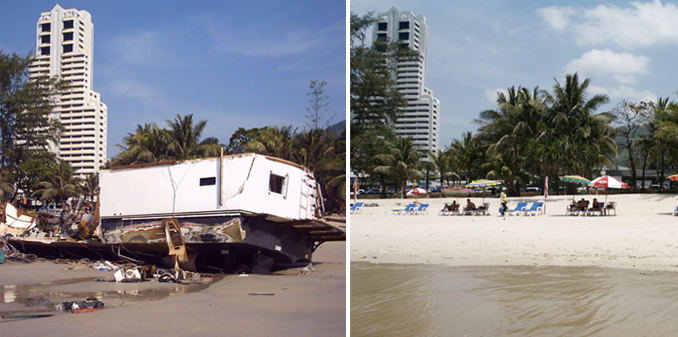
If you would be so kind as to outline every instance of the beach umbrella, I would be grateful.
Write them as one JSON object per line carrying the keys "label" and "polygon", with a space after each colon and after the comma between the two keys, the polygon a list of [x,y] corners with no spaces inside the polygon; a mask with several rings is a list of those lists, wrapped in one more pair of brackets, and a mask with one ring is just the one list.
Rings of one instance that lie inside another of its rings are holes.
{"label": "beach umbrella", "polygon": [[[470,183],[465,186],[468,187],[483,187],[496,186],[501,184],[501,182],[496,180],[492,180],[480,179],[482,180],[477,180]],[[482,190],[483,204],[484,202],[484,187]]]}
{"label": "beach umbrella", "polygon": [[422,188],[417,187],[407,192],[406,195],[410,196],[413,195],[418,196],[416,195],[426,194],[427,192],[426,190]]}
{"label": "beach umbrella", "polygon": [[603,176],[598,178],[597,178],[590,182],[588,186],[595,187],[604,187],[606,194],[605,202],[607,202],[607,189],[612,188],[619,189],[628,188],[628,185],[617,179],[613,177],[609,176]]}
{"label": "beach umbrella", "polygon": [[[582,177],[578,175],[564,175],[566,176],[561,176],[560,175],[559,180],[564,181],[562,182],[572,183],[576,185],[587,185],[590,181],[589,179]],[[573,201],[575,200],[575,196],[573,193]],[[575,195],[576,193],[576,188],[575,190]]]}
{"label": "beach umbrella", "polygon": [[678,181],[678,174],[673,174],[673,175],[666,177],[665,181],[666,180],[675,181]]}

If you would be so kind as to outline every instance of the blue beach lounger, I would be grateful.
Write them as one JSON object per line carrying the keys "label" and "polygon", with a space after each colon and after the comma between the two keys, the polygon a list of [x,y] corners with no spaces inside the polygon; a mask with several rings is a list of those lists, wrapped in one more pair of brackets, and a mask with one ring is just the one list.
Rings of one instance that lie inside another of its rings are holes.
{"label": "blue beach lounger", "polygon": [[362,208],[364,205],[364,203],[363,202],[359,202],[350,207],[350,212],[351,214],[355,214],[360,213],[362,212]]}
{"label": "blue beach lounger", "polygon": [[520,212],[524,210],[528,203],[526,202],[519,202],[514,209],[510,209],[506,212],[508,212],[508,215],[515,215],[513,216],[520,214],[517,212]]}
{"label": "blue beach lounger", "polygon": [[398,215],[402,214],[406,214],[413,211],[414,210],[416,205],[413,203],[412,203],[408,205],[403,209],[394,209],[392,210],[393,214],[398,214]]}
{"label": "blue beach lounger", "polygon": [[423,214],[424,212],[428,213],[427,210],[427,209],[429,206],[429,204],[421,204],[419,207],[412,212],[410,213],[415,215],[418,214]]}
{"label": "blue beach lounger", "polygon": [[525,209],[522,211],[524,215],[537,215],[538,212],[543,214],[543,202],[534,202],[531,207],[532,208],[526,209]]}

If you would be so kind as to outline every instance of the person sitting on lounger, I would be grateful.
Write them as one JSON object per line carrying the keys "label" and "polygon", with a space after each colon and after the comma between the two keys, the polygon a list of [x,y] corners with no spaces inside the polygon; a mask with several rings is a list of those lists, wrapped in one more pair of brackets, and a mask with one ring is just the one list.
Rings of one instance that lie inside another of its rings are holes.
{"label": "person sitting on lounger", "polygon": [[585,210],[588,205],[588,204],[584,198],[583,198],[577,203],[576,210],[581,210],[581,211]]}
{"label": "person sitting on lounger", "polygon": [[467,200],[467,204],[464,210],[477,210],[477,208],[475,204],[468,199]]}
{"label": "person sitting on lounger", "polygon": [[594,198],[592,204],[591,208],[589,209],[594,210],[601,211],[601,207],[599,202],[598,202],[596,198]]}
{"label": "person sitting on lounger", "polygon": [[459,206],[460,205],[456,203],[456,200],[449,204],[447,203],[445,203],[443,210],[446,211],[452,211],[450,212],[458,211]]}

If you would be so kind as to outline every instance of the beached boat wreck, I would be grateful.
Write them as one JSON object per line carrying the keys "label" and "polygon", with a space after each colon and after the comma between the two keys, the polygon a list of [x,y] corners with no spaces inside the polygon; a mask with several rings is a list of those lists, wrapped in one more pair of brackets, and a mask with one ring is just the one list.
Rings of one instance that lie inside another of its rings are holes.
{"label": "beached boat wreck", "polygon": [[[345,240],[345,218],[336,219],[324,217],[321,191],[312,173],[303,167],[281,159],[255,154],[243,154],[216,158],[121,167],[100,172],[100,225],[97,229],[101,242],[93,241],[63,242],[28,239],[22,239],[17,248],[28,251],[56,249],[52,254],[68,252],[90,255],[94,252],[105,259],[112,255],[152,263],[162,260],[170,264],[173,259],[170,255],[173,244],[185,250],[186,261],[181,263],[182,268],[189,270],[206,270],[230,272],[249,271],[256,273],[268,273],[276,265],[280,266],[311,262],[313,251],[323,242]],[[173,234],[171,223],[179,224]]]}

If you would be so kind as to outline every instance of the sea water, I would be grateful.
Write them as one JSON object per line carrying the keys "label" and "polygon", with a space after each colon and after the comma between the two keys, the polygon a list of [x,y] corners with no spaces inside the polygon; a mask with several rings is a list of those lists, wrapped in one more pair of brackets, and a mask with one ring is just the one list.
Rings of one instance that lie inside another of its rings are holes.
{"label": "sea water", "polygon": [[601,336],[678,336],[678,272],[653,272],[628,269],[615,269],[595,267],[531,267],[527,266],[477,267],[456,267],[414,264],[374,264],[354,261],[351,265],[351,336]]}

